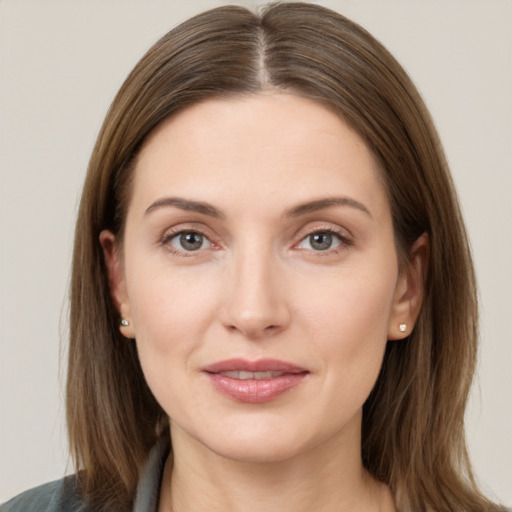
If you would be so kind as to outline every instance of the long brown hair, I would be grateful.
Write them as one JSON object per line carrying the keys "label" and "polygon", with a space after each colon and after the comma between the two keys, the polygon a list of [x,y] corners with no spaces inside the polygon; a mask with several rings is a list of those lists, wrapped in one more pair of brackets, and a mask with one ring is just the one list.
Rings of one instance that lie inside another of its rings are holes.
{"label": "long brown hair", "polygon": [[380,161],[392,209],[398,253],[404,255],[418,236],[427,231],[430,241],[430,262],[424,302],[416,327],[406,341],[388,343],[381,374],[363,409],[362,456],[365,467],[393,490],[399,511],[492,511],[495,507],[478,492],[472,474],[464,440],[464,412],[475,365],[477,337],[477,309],[474,274],[465,230],[443,152],[428,111],[408,76],[387,50],[362,28],[327,8],[303,3],[271,4],[258,15],[242,7],[219,7],[186,21],[159,40],[138,63],[120,89],[106,117],[91,158],[77,220],[72,274],[69,363],[67,387],[67,418],[71,450],[85,495],[106,510],[123,510],[133,501],[138,475],[150,448],[166,430],[167,418],[145,383],[134,343],[122,337],[118,329],[119,316],[111,300],[98,234],[105,228],[122,237],[136,156],[147,135],[166,117],[205,98],[255,93],[264,89],[286,90],[324,103],[349,123],[363,138]]}

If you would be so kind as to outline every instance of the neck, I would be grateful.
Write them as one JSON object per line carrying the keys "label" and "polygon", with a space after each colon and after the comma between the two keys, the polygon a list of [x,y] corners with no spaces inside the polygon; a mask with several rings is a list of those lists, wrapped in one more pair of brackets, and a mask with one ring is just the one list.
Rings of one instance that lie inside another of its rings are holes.
{"label": "neck", "polygon": [[284,510],[292,512],[359,512],[390,512],[395,510],[391,493],[387,487],[370,476],[363,467],[360,454],[360,441],[340,447],[338,440],[334,439],[284,460],[258,462],[235,460],[221,456],[209,450],[193,439],[188,439],[176,427],[172,433],[174,456],[167,461],[162,482],[159,512],[223,511],[236,512],[280,512]]}

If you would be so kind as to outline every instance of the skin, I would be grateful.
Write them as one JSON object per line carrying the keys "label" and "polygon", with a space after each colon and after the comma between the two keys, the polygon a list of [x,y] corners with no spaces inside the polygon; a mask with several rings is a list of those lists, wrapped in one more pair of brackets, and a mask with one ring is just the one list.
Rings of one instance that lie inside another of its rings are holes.
{"label": "skin", "polygon": [[[362,407],[378,376],[387,340],[406,337],[414,325],[421,303],[428,240],[420,236],[410,253],[410,264],[399,269],[389,203],[377,162],[361,138],[336,115],[317,102],[283,93],[270,92],[233,99],[206,100],[163,122],[145,142],[137,162],[122,249],[111,232],[104,231],[100,238],[105,254],[114,302],[129,325],[120,329],[126,337],[135,339],[145,377],[155,396],[169,416],[174,457],[166,464],[159,510],[288,511],[395,510],[389,490],[365,473],[360,456]],[[219,393],[202,370],[207,365],[230,358],[252,360],[271,358],[294,364],[308,371],[301,383],[270,401],[258,404],[242,403]],[[208,203],[221,213],[219,217],[160,202],[168,197]],[[332,197],[345,198],[343,204],[330,204],[309,212],[297,206]],[[198,250],[187,250],[179,233],[199,232]],[[332,244],[314,245],[314,233]],[[408,324],[405,333],[398,329],[401,323]]]}

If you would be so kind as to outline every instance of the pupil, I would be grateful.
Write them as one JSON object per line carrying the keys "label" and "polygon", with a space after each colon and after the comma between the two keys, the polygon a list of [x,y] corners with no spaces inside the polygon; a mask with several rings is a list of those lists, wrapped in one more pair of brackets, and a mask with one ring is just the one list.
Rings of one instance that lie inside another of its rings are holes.
{"label": "pupil", "polygon": [[202,245],[203,240],[202,239],[202,235],[195,233],[188,233],[180,235],[180,242],[183,248],[192,251],[200,249]]}
{"label": "pupil", "polygon": [[330,248],[332,243],[332,235],[328,233],[317,233],[310,236],[310,242],[312,247],[317,250],[326,250]]}

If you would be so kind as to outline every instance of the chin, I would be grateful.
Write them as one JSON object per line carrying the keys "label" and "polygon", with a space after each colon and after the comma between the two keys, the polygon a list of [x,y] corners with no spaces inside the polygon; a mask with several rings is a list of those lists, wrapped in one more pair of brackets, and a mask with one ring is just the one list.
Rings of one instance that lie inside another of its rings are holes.
{"label": "chin", "polygon": [[284,441],[281,439],[272,441],[268,440],[253,440],[233,440],[229,443],[217,443],[209,446],[210,450],[223,458],[244,463],[278,463],[287,461],[292,459],[303,451],[296,444],[289,441]]}
{"label": "chin", "polygon": [[303,422],[294,422],[286,421],[282,418],[261,418],[253,417],[251,421],[226,422],[222,424],[217,423],[216,428],[210,428],[207,433],[203,431],[192,434],[196,441],[210,452],[229,460],[245,463],[277,463],[289,461],[316,449],[322,450],[322,446],[329,446],[329,450],[335,449],[331,442],[336,443],[336,439],[340,433],[339,425],[316,425]]}

